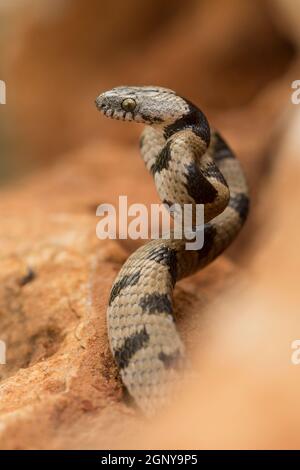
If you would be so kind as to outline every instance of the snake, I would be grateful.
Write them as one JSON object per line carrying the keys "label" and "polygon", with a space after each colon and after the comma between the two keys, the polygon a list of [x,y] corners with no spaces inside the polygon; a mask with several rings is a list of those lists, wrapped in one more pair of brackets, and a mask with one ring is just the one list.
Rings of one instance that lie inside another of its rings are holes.
{"label": "snake", "polygon": [[173,294],[175,283],[208,265],[232,243],[246,221],[249,210],[249,194],[244,172],[234,153],[219,132],[210,126],[205,115],[197,106],[171,89],[155,86],[119,86],[100,94],[95,100],[97,108],[104,116],[114,119],[145,124],[140,140],[140,151],[147,169],[152,175],[160,200],[171,210],[177,203],[181,208],[186,204],[204,206],[204,242],[201,248],[187,251],[185,237],[177,238],[172,230],[168,239],[160,238],[150,240],[131,254],[121,268],[111,288],[107,312],[107,327],[110,348],[125,388],[137,406],[145,415],[152,416],[166,405],[186,365],[186,349],[176,327],[174,315]]}

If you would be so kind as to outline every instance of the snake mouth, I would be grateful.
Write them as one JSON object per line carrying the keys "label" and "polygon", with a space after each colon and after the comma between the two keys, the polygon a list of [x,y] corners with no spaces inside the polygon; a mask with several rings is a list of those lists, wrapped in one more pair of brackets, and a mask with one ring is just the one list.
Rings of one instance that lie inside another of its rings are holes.
{"label": "snake mouth", "polygon": [[134,119],[133,115],[131,112],[127,112],[123,110],[117,111],[110,108],[105,105],[101,105],[99,106],[96,101],[97,110],[98,109],[101,113],[101,114],[108,118],[125,121],[133,121]]}

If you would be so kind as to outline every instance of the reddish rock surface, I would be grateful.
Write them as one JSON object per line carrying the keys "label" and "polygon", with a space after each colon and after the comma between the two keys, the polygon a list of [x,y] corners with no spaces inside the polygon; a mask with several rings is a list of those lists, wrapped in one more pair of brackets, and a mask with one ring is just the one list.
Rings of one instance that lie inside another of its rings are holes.
{"label": "reddish rock surface", "polygon": [[[1,338],[7,342],[7,366],[0,366],[0,416],[1,448],[83,446],[86,434],[98,447],[118,446],[128,434],[127,426],[137,426],[139,422],[134,412],[123,403],[121,384],[108,348],[105,320],[108,294],[113,280],[128,254],[116,241],[98,241],[95,231],[97,221],[95,210],[98,203],[116,201],[119,193],[129,195],[129,201],[144,201],[149,203],[156,198],[150,188],[150,179],[134,151],[96,143],[71,156],[46,173],[40,172],[13,189],[3,193],[0,208],[1,220],[1,259],[0,324]],[[188,346],[192,349],[192,333],[204,308],[234,280],[237,271],[229,262],[221,259],[207,270],[205,277],[200,273],[176,288],[176,308],[180,328]],[[146,184],[137,188],[136,182],[145,177]],[[97,423],[94,436],[92,422]],[[111,198],[105,199],[110,192]],[[121,177],[126,172],[126,179]]]}

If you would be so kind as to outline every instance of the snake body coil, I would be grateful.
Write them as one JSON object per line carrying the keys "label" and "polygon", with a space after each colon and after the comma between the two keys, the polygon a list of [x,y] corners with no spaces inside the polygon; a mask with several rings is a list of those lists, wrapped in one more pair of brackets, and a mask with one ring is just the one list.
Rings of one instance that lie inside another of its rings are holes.
{"label": "snake body coil", "polygon": [[152,174],[161,200],[168,205],[176,204],[203,204],[205,217],[204,244],[200,250],[186,250],[186,240],[173,237],[151,241],[134,252],[123,265],[112,287],[107,316],[110,346],[124,383],[130,394],[145,413],[151,414],[164,404],[184,362],[184,346],[176,329],[172,312],[172,296],[175,282],[207,265],[228,247],[240,230],[247,217],[249,205],[248,190],[242,170],[229,147],[217,132],[211,129],[204,114],[194,105],[171,90],[159,87],[117,87],[98,96],[96,103],[99,110],[107,117],[146,124],[140,140],[141,153],[147,168]]}

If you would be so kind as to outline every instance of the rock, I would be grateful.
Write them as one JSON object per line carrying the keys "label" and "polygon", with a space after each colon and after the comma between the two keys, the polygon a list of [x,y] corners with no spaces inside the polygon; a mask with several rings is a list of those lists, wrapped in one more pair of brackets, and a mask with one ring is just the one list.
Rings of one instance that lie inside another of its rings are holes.
{"label": "rock", "polygon": [[[0,339],[7,342],[7,365],[0,365],[0,436],[1,448],[79,448],[91,446],[116,448],[131,436],[135,436],[145,424],[136,410],[126,404],[117,371],[109,350],[106,331],[106,310],[109,291],[114,278],[128,254],[128,247],[116,241],[98,240],[95,231],[97,220],[95,213],[97,205],[102,202],[116,202],[119,194],[128,194],[129,200],[150,203],[156,199],[151,179],[134,150],[96,142],[74,154],[67,156],[51,170],[41,171],[9,190],[2,191],[0,206],[1,227],[0,232],[1,279],[0,300]],[[234,282],[238,271],[228,260],[220,259],[205,271],[179,284],[175,294],[176,313],[180,330],[190,352],[205,334],[206,326],[199,330],[199,336],[192,341],[192,332],[207,306]],[[136,182],[144,178],[145,184],[137,186]]]}

